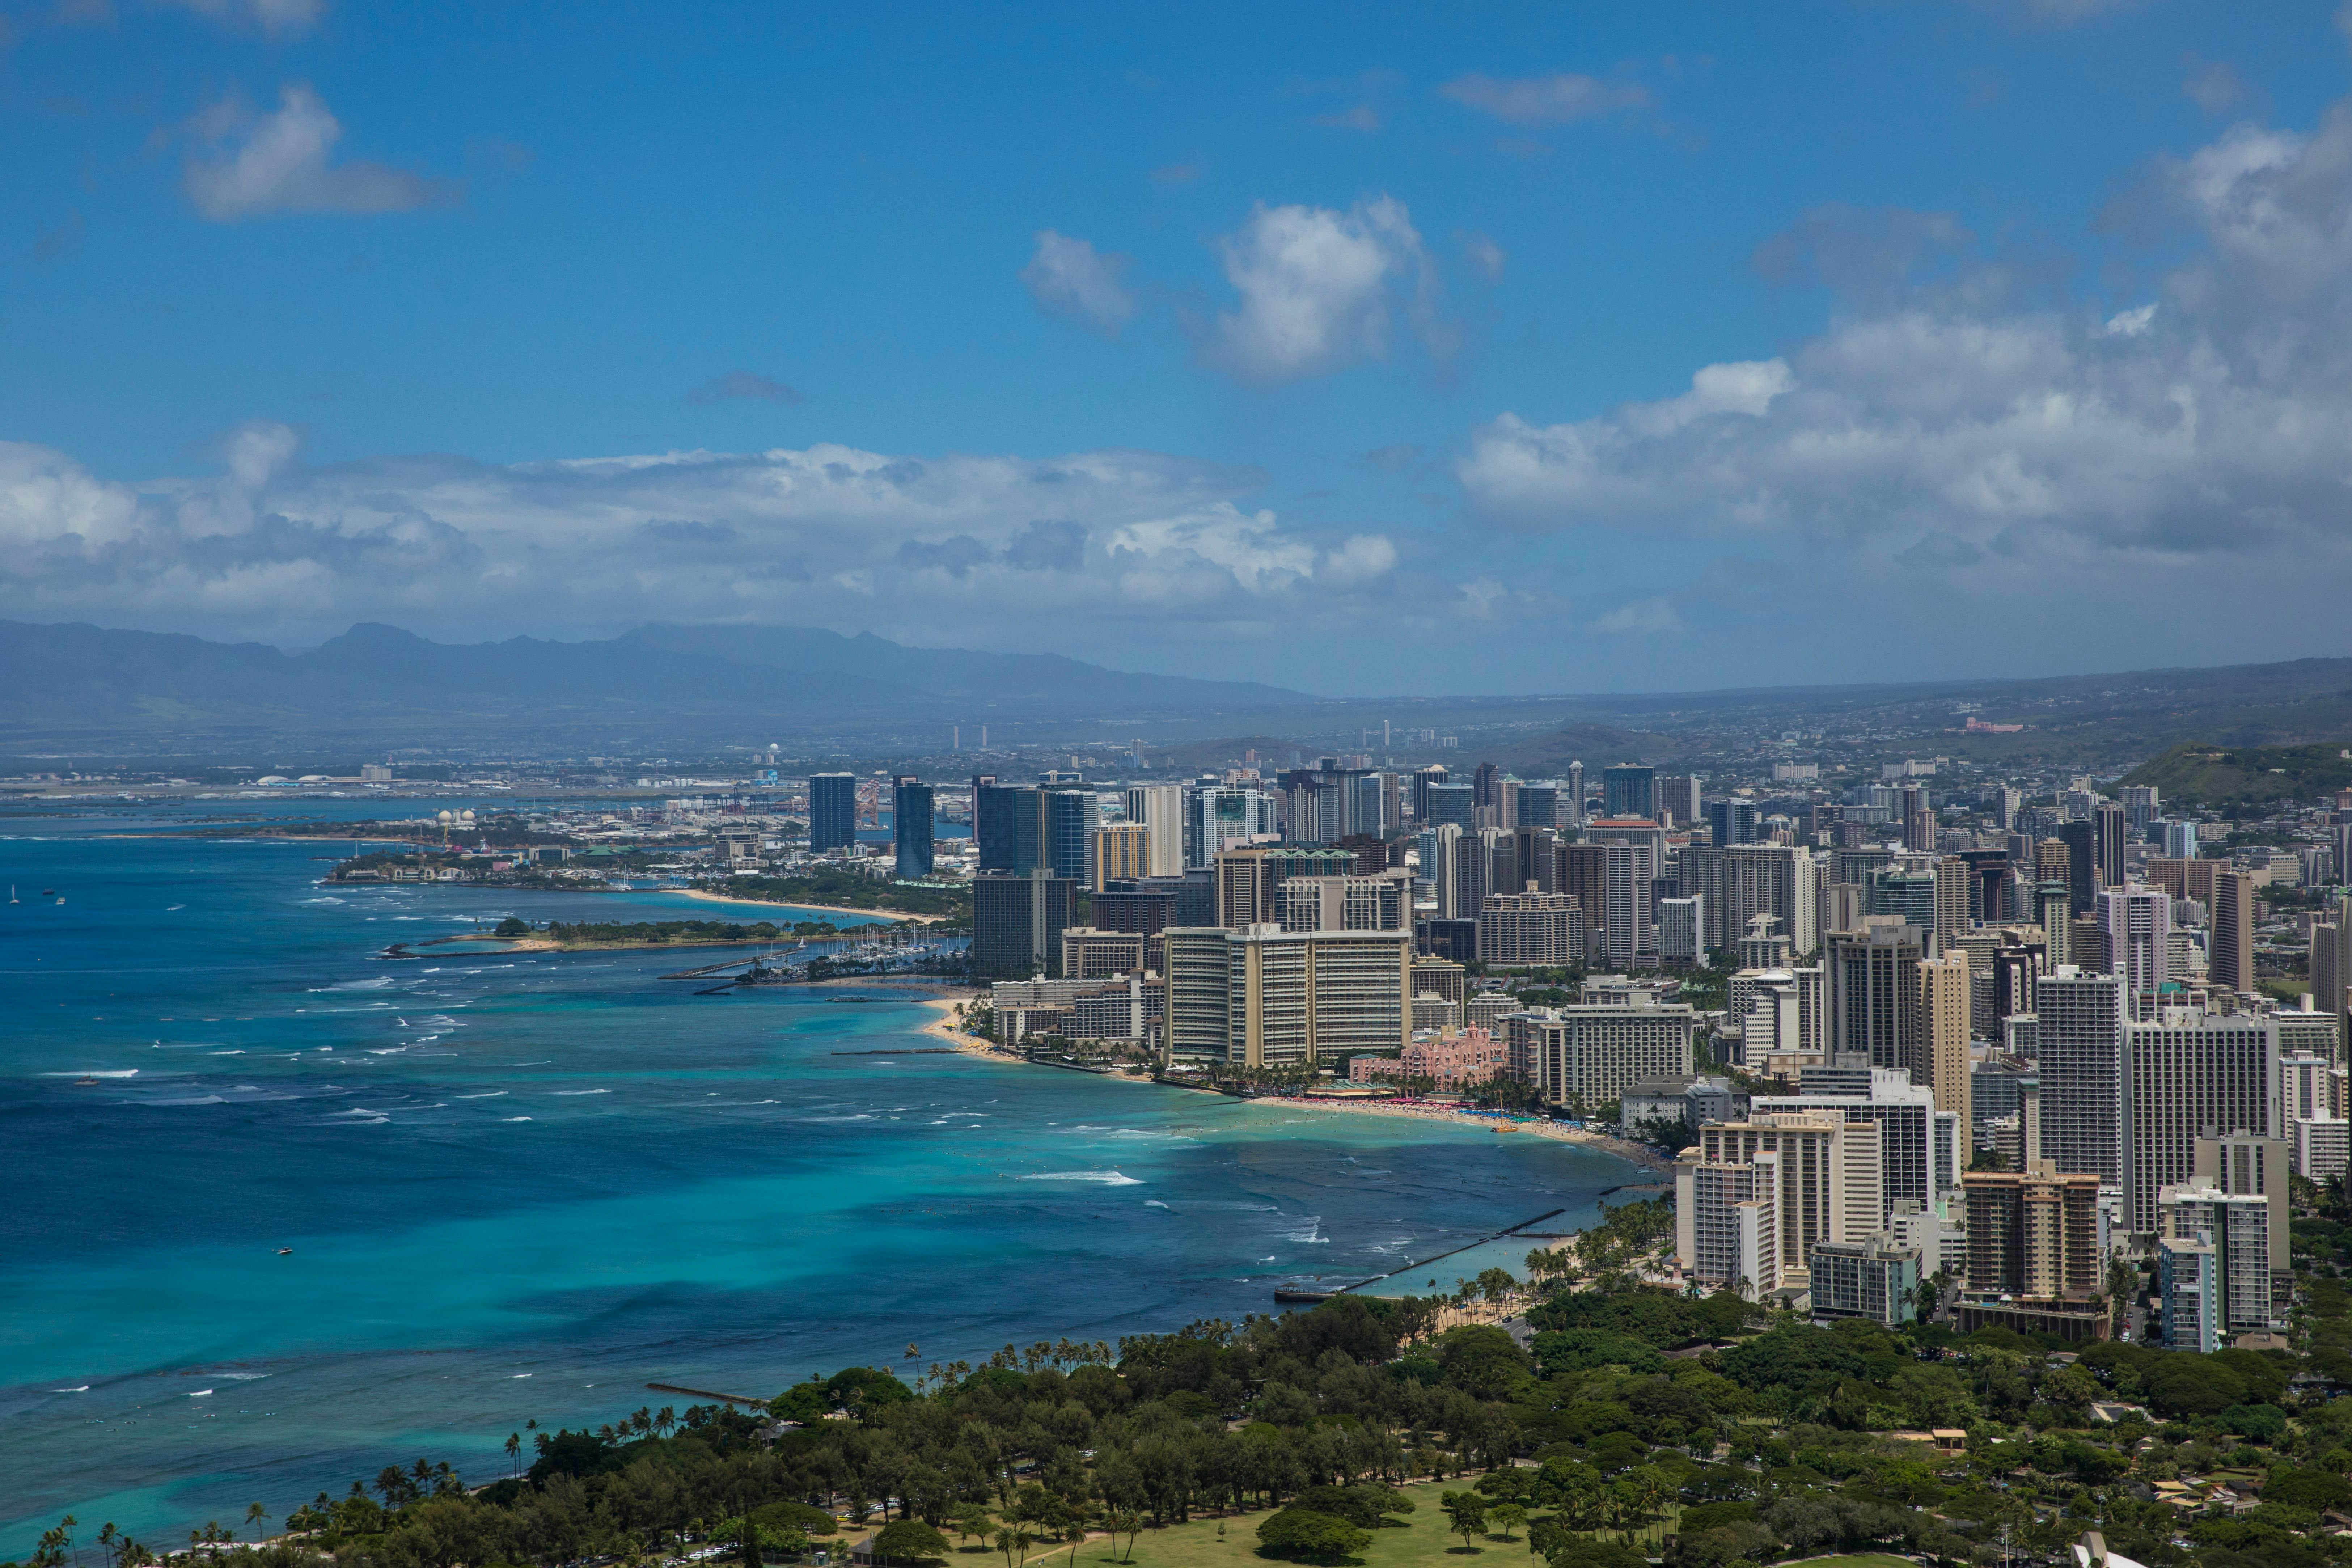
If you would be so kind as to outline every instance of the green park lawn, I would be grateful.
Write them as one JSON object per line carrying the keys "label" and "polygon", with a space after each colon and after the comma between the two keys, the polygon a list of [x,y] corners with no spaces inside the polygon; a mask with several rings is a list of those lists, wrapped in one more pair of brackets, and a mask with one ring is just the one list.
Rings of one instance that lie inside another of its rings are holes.
{"label": "green park lawn", "polygon": [[[1401,1516],[1404,1526],[1374,1531],[1372,1543],[1356,1559],[1367,1568],[1541,1568],[1540,1560],[1531,1556],[1524,1527],[1507,1542],[1492,1534],[1469,1550],[1451,1530],[1439,1500],[1445,1490],[1468,1489],[1465,1481],[1444,1485],[1420,1484],[1400,1489],[1417,1505],[1413,1514]],[[1106,1540],[1090,1541],[1076,1549],[1076,1568],[1113,1568],[1130,1561],[1134,1568],[1261,1568],[1272,1561],[1257,1556],[1255,1530],[1268,1515],[1267,1510],[1144,1531],[1134,1543],[1130,1560]],[[1067,1547],[1051,1558],[1034,1560],[1034,1568],[1055,1568],[1071,1561]],[[1662,1523],[1643,1534],[1653,1537],[1672,1525]]]}

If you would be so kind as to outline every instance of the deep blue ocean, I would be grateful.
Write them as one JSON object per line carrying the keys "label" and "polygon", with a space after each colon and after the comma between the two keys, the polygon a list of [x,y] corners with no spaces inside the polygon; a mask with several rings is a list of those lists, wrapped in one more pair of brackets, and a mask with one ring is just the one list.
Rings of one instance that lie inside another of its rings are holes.
{"label": "deep blue ocean", "polygon": [[464,930],[483,918],[706,918],[726,907],[667,893],[536,894],[457,887],[320,888],[333,844],[186,837],[186,826],[223,811],[322,816],[316,803],[0,814],[0,1559],[20,1556],[60,1513],[119,1524],[158,1549],[259,1500],[273,1516],[394,1463],[448,1459],[476,1483],[506,1473],[503,1439],[526,1421],[576,1426],[689,1399],[646,1389],[650,1381],[753,1395],[853,1363],[919,1367],[1047,1338],[1100,1339],[1272,1310],[1272,1286],[1293,1275],[1373,1275],[1557,1207],[1577,1224],[1633,1166],[1562,1143],[1372,1117],[1340,1117],[950,1055],[839,1055],[927,1046],[917,1005],[790,988],[715,997],[657,975],[728,953],[380,957],[388,944]]}

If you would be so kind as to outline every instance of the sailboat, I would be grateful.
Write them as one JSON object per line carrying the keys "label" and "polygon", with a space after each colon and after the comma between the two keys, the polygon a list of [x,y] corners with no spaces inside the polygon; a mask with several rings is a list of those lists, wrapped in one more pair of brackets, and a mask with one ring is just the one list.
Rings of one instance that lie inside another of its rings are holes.
{"label": "sailboat", "polygon": [[12,884],[10,889],[10,896],[9,902],[13,905],[21,902],[16,893],[16,886]]}

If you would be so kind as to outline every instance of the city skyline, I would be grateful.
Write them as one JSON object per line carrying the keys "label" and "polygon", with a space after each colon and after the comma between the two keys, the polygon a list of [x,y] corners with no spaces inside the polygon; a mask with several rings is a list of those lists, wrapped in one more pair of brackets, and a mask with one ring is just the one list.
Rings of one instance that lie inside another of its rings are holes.
{"label": "city skyline", "polygon": [[[1615,691],[2245,662],[2333,651],[2325,614],[2346,566],[2328,431],[2340,428],[2345,37],[2318,5],[2225,14],[2166,5],[1817,5],[1763,18],[1729,7],[1568,18],[1517,11],[1360,19],[1338,36],[1310,16],[1171,19],[864,14],[806,35],[743,10],[585,25],[528,9],[469,21],[281,1],[74,8],[10,18],[13,240],[0,262],[15,296],[0,405],[0,615],[304,644],[375,618],[445,639],[607,637],[646,619],[815,625],[936,647],[1033,649],[1330,693]],[[2258,596],[2273,615],[2155,620],[2142,607],[2183,594]],[[1840,637],[1789,637],[1832,616]]]}

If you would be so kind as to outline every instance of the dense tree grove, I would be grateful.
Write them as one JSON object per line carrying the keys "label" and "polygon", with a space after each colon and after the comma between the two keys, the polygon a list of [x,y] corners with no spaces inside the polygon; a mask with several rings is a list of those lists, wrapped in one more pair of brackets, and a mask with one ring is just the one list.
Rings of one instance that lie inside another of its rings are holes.
{"label": "dense tree grove", "polygon": [[[2329,1404],[2319,1381],[2352,1347],[2352,1300],[2335,1272],[2352,1264],[2352,1226],[2332,1216],[2297,1222],[2296,1352],[2171,1352],[2120,1343],[2070,1350],[1996,1329],[1959,1337],[1946,1324],[1816,1326],[1738,1299],[1643,1288],[1625,1270],[1672,1218],[1655,1201],[1620,1207],[1584,1237],[1577,1281],[1542,1271],[1523,1338],[1481,1323],[1436,1331],[1445,1302],[1343,1297],[1307,1311],[1093,1345],[1063,1342],[913,1374],[856,1367],[793,1386],[756,1414],[717,1406],[641,1412],[612,1427],[534,1434],[528,1471],[475,1489],[422,1459],[289,1511],[270,1544],[237,1547],[215,1526],[197,1548],[244,1568],[458,1568],[654,1559],[698,1541],[748,1563],[836,1545],[846,1522],[883,1525],[872,1550],[893,1563],[983,1551],[1014,1568],[1093,1531],[1123,1558],[1138,1537],[1208,1514],[1240,1520],[1260,1557],[1342,1564],[1416,1506],[1400,1486],[1437,1482],[1444,1526],[1467,1543],[1507,1542],[1557,1568],[1715,1568],[1859,1550],[1895,1551],[1940,1563],[2059,1563],[2084,1528],[2158,1568],[2317,1568],[2352,1561],[2326,1516],[2352,1507],[2352,1402]],[[109,1529],[96,1539],[111,1568],[131,1568],[149,1553]],[[70,1521],[42,1539],[38,1568],[73,1562]],[[1936,1427],[1966,1431],[1965,1453],[1942,1454],[1916,1436]]]}

